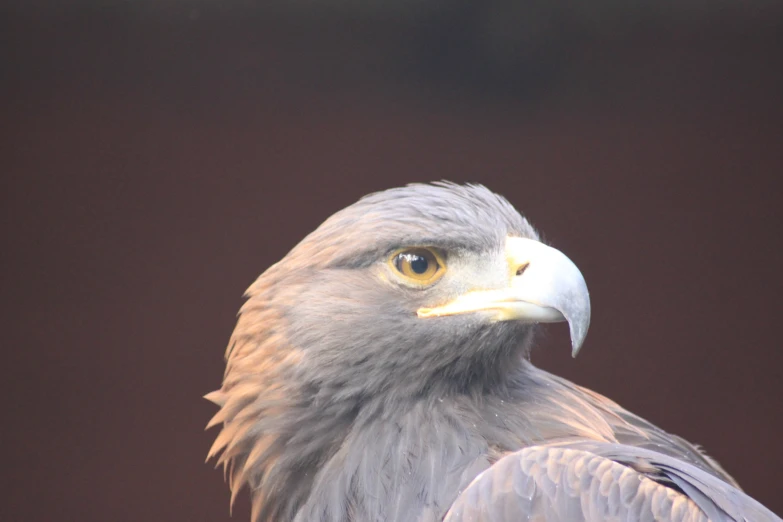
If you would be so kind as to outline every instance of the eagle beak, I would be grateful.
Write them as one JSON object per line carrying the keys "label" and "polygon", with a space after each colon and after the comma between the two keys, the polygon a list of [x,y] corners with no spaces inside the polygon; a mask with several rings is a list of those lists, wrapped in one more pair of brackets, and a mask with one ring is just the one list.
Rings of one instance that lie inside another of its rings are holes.
{"label": "eagle beak", "polygon": [[478,312],[491,312],[493,321],[505,321],[514,320],[533,323],[568,321],[572,345],[572,356],[576,357],[586,336],[590,321],[590,306],[589,295],[584,278],[574,263],[561,252],[538,241],[516,237],[507,237],[505,250],[509,274],[507,287],[499,289],[485,289],[469,291],[443,306],[418,309],[418,316],[424,318]]}

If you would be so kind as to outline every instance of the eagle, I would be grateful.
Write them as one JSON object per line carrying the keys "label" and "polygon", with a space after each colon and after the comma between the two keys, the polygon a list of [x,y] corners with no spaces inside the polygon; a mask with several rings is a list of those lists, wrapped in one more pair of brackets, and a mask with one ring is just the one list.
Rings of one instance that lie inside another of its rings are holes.
{"label": "eagle", "polygon": [[535,367],[529,357],[539,323],[568,322],[574,357],[584,342],[590,321],[590,298],[582,273],[566,255],[542,242],[537,231],[507,200],[481,185],[438,182],[410,185],[373,193],[331,216],[249,286],[226,352],[226,366],[221,388],[205,396],[220,408],[207,427],[222,426],[207,456],[223,466],[234,499],[243,486],[250,490],[253,522],[297,521],[350,522],[673,521],[778,521],[782,520],[743,492],[731,476],[697,446],[663,430],[599,394]]}

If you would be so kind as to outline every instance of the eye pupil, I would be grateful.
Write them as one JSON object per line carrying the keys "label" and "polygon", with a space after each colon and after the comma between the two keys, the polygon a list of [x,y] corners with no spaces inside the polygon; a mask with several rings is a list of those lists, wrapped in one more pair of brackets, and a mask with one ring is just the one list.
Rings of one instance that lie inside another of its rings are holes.
{"label": "eye pupil", "polygon": [[411,269],[414,273],[419,274],[424,274],[427,270],[429,266],[429,263],[427,259],[421,256],[417,255],[411,255],[409,259]]}

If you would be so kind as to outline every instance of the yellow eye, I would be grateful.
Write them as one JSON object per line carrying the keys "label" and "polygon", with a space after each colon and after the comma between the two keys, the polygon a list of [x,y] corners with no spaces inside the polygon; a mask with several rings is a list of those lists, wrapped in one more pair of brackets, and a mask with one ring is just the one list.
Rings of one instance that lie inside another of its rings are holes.
{"label": "yellow eye", "polygon": [[410,248],[397,253],[389,260],[395,270],[406,278],[418,284],[428,284],[432,283],[442,276],[445,271],[439,258],[433,251],[423,248]]}

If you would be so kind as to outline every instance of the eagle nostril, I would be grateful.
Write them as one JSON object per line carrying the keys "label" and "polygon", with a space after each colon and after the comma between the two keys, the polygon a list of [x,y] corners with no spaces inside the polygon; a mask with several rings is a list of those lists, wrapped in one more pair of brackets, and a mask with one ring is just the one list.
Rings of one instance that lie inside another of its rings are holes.
{"label": "eagle nostril", "polygon": [[525,271],[529,265],[529,263],[525,263],[516,269],[516,276],[521,276]]}

